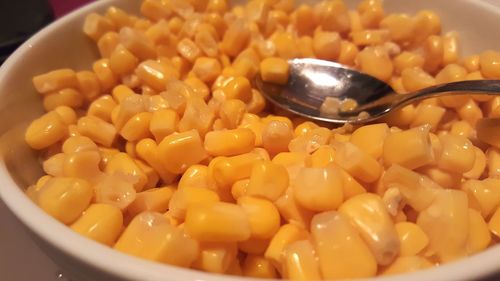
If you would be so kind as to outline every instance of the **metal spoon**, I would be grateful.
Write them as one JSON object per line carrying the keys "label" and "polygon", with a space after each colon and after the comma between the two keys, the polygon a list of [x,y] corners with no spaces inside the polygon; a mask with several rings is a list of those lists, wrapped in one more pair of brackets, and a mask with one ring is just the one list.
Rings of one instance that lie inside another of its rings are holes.
{"label": "metal spoon", "polygon": [[[463,81],[438,85],[423,89],[416,92],[404,94],[398,94],[386,83],[372,76],[368,75],[334,62],[315,59],[293,59],[289,61],[290,67],[289,79],[287,85],[278,85],[262,81],[259,74],[256,80],[256,85],[265,97],[277,106],[294,113],[311,119],[339,124],[350,123],[355,123],[359,124],[374,121],[384,116],[388,113],[409,104],[426,98],[464,94],[471,95],[498,95],[500,91],[500,80],[485,80]],[[320,112],[320,108],[326,97],[333,97],[342,100],[349,98],[355,100],[358,105],[354,110],[346,111],[333,115]]]}

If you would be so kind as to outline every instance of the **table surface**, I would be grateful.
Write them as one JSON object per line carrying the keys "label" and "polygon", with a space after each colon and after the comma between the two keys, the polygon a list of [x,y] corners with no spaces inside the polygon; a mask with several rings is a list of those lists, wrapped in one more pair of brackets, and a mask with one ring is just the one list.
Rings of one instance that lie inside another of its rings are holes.
{"label": "table surface", "polygon": [[[2,280],[17,281],[59,281],[64,279],[59,277],[60,272],[59,267],[43,253],[41,251],[30,238],[17,220],[10,212],[0,199],[0,271]],[[482,0],[499,6],[500,6],[500,0]],[[494,277],[490,280],[499,280]],[[53,2],[59,2],[56,0]]]}

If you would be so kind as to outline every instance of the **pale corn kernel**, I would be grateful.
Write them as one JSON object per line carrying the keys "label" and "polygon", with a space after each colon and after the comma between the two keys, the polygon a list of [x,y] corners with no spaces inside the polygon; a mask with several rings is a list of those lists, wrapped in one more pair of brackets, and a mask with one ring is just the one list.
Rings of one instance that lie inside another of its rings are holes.
{"label": "pale corn kernel", "polygon": [[383,158],[385,166],[386,165],[398,164],[410,169],[414,169],[431,163],[434,159],[434,157],[429,136],[429,126],[419,126],[421,127],[414,128],[404,131],[391,133],[386,138],[384,144]]}
{"label": "pale corn kernel", "polygon": [[341,39],[340,35],[336,32],[330,32],[320,31],[314,33],[313,40],[313,50],[316,57],[320,59],[328,60],[333,61],[337,60],[340,54],[341,50]]}
{"label": "pale corn kernel", "polygon": [[132,73],[137,66],[139,62],[138,58],[135,56],[120,43],[111,53],[109,57],[109,66],[113,73],[121,76]]}
{"label": "pale corn kernel", "polygon": [[110,6],[106,11],[106,17],[112,21],[117,28],[120,28],[126,26],[131,26],[133,25],[133,21],[128,13],[123,10],[118,8],[114,6]]}
{"label": "pale corn kernel", "polygon": [[185,228],[187,233],[194,238],[200,241],[213,242],[233,242],[246,240],[251,236],[250,224],[246,214],[243,208],[234,204],[222,202],[209,202],[190,206],[187,210],[185,221]]}
{"label": "pale corn kernel", "polygon": [[125,140],[130,141],[137,141],[144,138],[148,138],[151,134],[149,128],[153,113],[147,112],[141,112],[131,117],[124,125],[120,130],[120,134]]}
{"label": "pale corn kernel", "polygon": [[169,212],[172,216],[180,221],[184,221],[186,215],[186,211],[192,206],[202,203],[209,202],[216,202],[220,201],[219,197],[216,192],[209,189],[195,186],[187,186],[174,192],[169,202],[168,206]]}
{"label": "pale corn kernel", "polygon": [[119,208],[123,211],[135,200],[136,192],[133,185],[127,178],[122,175],[118,174],[112,175],[104,174],[94,186],[95,196],[95,202],[113,205]]}
{"label": "pale corn kernel", "polygon": [[94,150],[92,151],[80,151],[71,153],[66,155],[64,159],[63,168],[63,172],[65,176],[70,177],[80,178],[86,180],[94,185],[95,182],[102,173],[99,168],[99,164],[101,159],[99,152]]}
{"label": "pale corn kernel", "polygon": [[438,127],[446,112],[446,109],[440,106],[429,104],[420,103],[416,108],[415,119],[411,122],[410,127],[429,126],[431,130],[435,130]]}
{"label": "pale corn kernel", "polygon": [[273,162],[266,160],[262,160],[254,163],[251,169],[250,178],[248,185],[246,194],[265,198],[271,201],[277,200],[285,191],[289,183],[289,177],[286,169],[282,165],[273,163]]}
{"label": "pale corn kernel", "polygon": [[200,269],[204,271],[216,273],[225,273],[229,270],[231,265],[238,261],[237,257],[238,251],[235,243],[217,243],[205,242],[200,244],[200,252],[197,259],[192,266],[193,268]]}
{"label": "pale corn kernel", "polygon": [[90,203],[93,195],[93,190],[89,183],[82,179],[67,177],[55,177],[48,180],[47,181],[40,190],[37,197],[37,204],[47,213],[64,224],[71,224],[83,213]]}
{"label": "pale corn kernel", "polygon": [[485,221],[480,212],[476,210],[469,208],[468,213],[469,233],[467,241],[467,251],[468,255],[474,254],[479,252],[485,249],[489,246],[492,239],[488,225]]}
{"label": "pale corn kernel", "polygon": [[129,154],[121,152],[114,155],[109,159],[106,165],[105,172],[109,174],[119,174],[125,176],[128,180],[132,182],[136,191],[140,191],[143,190],[147,182],[147,177],[143,170],[141,169]]}
{"label": "pale corn kernel", "polygon": [[479,63],[481,72],[484,77],[488,79],[499,79],[500,77],[500,69],[499,65],[500,61],[500,53],[499,53],[495,51],[487,50],[489,51],[485,51],[480,54],[480,59]]}
{"label": "pale corn kernel", "polygon": [[47,148],[61,140],[67,135],[68,131],[68,126],[64,122],[62,118],[56,111],[51,111],[34,120],[31,123],[26,130],[24,137],[29,146],[35,149],[42,149]]}
{"label": "pale corn kernel", "polygon": [[464,178],[473,179],[479,179],[485,170],[486,166],[487,160],[485,153],[479,148],[478,147],[474,147],[475,157],[474,164],[472,168],[468,171],[463,174]]}
{"label": "pale corn kernel", "polygon": [[364,182],[369,183],[376,181],[381,175],[382,167],[375,159],[352,143],[346,142],[338,145],[337,151],[335,159],[335,163],[341,167],[354,177]]}
{"label": "pale corn kernel", "polygon": [[441,36],[435,35],[431,35],[424,41],[423,45],[425,61],[423,69],[431,74],[435,74],[439,70],[441,65],[442,65],[443,59],[444,50],[443,45],[443,40]]}
{"label": "pale corn kernel", "polygon": [[237,199],[237,204],[242,207],[247,215],[249,221],[251,233],[251,238],[256,239],[271,239],[278,230],[280,226],[280,215],[277,209],[273,203],[267,200],[251,196],[243,196]]}
{"label": "pale corn kernel", "polygon": [[354,228],[347,217],[335,211],[330,211],[315,215],[311,223],[311,232],[316,252],[319,259],[320,270],[324,279],[339,279],[368,277],[375,276],[377,269],[377,263],[373,254]]}
{"label": "pale corn kernel", "polygon": [[143,212],[135,217],[126,228],[114,246],[115,249],[121,252],[146,259],[179,266],[188,267],[192,264],[198,255],[199,247],[197,241],[188,237],[179,229],[170,224],[168,220],[162,214],[154,212]]}
{"label": "pale corn kernel", "polygon": [[413,34],[415,26],[415,22],[413,18],[406,14],[390,14],[383,19],[380,23],[380,28],[389,30],[391,40],[400,44],[408,44],[413,38]]}
{"label": "pale corn kernel", "polygon": [[490,219],[488,223],[489,230],[497,237],[500,237],[500,208],[497,208],[497,209]]}
{"label": "pale corn kernel", "polygon": [[252,96],[252,90],[251,85],[248,79],[240,76],[233,79],[227,83],[227,84],[222,87],[222,91],[226,94],[227,99],[239,99],[243,101],[243,102],[247,102],[251,100]]}
{"label": "pale corn kernel", "polygon": [[364,193],[353,197],[344,202],[339,208],[339,212],[349,218],[355,229],[359,231],[360,235],[372,252],[379,265],[389,265],[396,257],[400,251],[400,242],[395,227],[389,214],[386,209],[382,199],[377,195],[370,193]]}
{"label": "pale corn kernel", "polygon": [[381,275],[394,275],[399,274],[408,273],[429,268],[435,265],[423,257],[419,256],[400,256],[390,265],[381,272]]}
{"label": "pale corn kernel", "polygon": [[359,194],[367,192],[365,188],[348,173],[342,169],[340,169],[340,172],[342,177],[343,185],[342,183],[344,198],[346,200]]}
{"label": "pale corn kernel", "polygon": [[353,44],[357,46],[361,46],[361,47],[365,46],[382,45],[390,40],[390,34],[388,30],[384,29],[368,29],[364,30],[355,31],[351,32],[350,35]]}
{"label": "pale corn kernel", "polygon": [[472,127],[476,127],[477,121],[483,118],[483,112],[479,106],[478,106],[477,102],[472,99],[469,99],[465,104],[458,108],[456,110],[460,119],[461,119],[469,123]]}
{"label": "pale corn kernel", "polygon": [[400,241],[400,256],[413,256],[418,254],[428,245],[429,239],[425,233],[417,224],[410,222],[400,222],[395,225],[396,230]]}
{"label": "pale corn kernel", "polygon": [[275,57],[269,57],[261,61],[260,66],[260,73],[262,80],[266,82],[270,82],[282,85],[286,84],[288,80],[289,72],[289,66],[287,61],[281,58]]}
{"label": "pale corn kernel", "polygon": [[77,128],[79,133],[84,136],[88,137],[97,143],[105,146],[110,147],[113,143],[116,137],[117,133],[115,128],[112,124],[108,123],[101,119],[97,117],[91,116],[84,116],[79,119],[77,123]]}
{"label": "pale corn kernel", "polygon": [[477,180],[470,180],[466,181],[462,184],[461,189],[467,193],[469,201],[469,205],[473,208],[481,212],[481,215],[486,218],[500,205],[500,188],[498,185],[500,182],[498,179],[488,178],[481,181]]}
{"label": "pale corn kernel", "polygon": [[39,93],[44,94],[54,92],[66,88],[75,88],[78,86],[78,82],[76,74],[73,70],[69,69],[59,69],[38,75],[33,77],[32,81],[35,88]]}
{"label": "pale corn kernel", "polygon": [[324,168],[305,168],[300,169],[292,185],[294,189],[295,200],[296,200],[298,204],[309,210],[316,211],[325,211],[337,209],[342,203],[344,198],[343,191],[343,181],[340,175],[339,169],[332,166],[328,166]]}
{"label": "pale corn kernel", "polygon": [[64,153],[58,153],[43,161],[42,165],[43,171],[47,174],[51,176],[57,177],[61,177],[65,175],[63,169],[65,157],[66,157]]}
{"label": "pale corn kernel", "polygon": [[473,167],[475,158],[475,154],[474,147],[470,141],[467,138],[450,134],[440,135],[439,139],[443,147],[442,153],[441,154],[437,161],[438,166],[443,169],[447,171],[458,173],[464,173],[468,171]]}
{"label": "pale corn kernel", "polygon": [[98,79],[95,73],[91,71],[81,71],[76,73],[77,83],[77,87],[81,93],[85,98],[87,101],[91,101],[98,97],[101,91],[101,87]]}
{"label": "pale corn kernel", "polygon": [[176,178],[176,174],[167,171],[161,162],[158,152],[158,148],[157,144],[154,140],[146,138],[139,141],[136,145],[136,151],[137,155],[156,171],[162,180],[164,184],[169,184],[173,182]]}
{"label": "pale corn kernel", "polygon": [[378,47],[367,47],[358,53],[356,60],[360,70],[361,71],[373,76],[383,81],[387,81],[391,78],[393,71],[393,65],[391,60],[385,48]]}
{"label": "pale corn kernel", "polygon": [[190,97],[192,98],[187,98],[185,110],[183,116],[179,121],[178,126],[179,131],[183,132],[194,129],[199,132],[200,136],[204,137],[212,126],[215,119],[215,113],[212,108],[207,105],[203,99],[195,97]]}
{"label": "pale corn kernel", "polygon": [[204,57],[198,57],[194,62],[192,70],[195,75],[201,80],[206,83],[211,83],[221,74],[222,68],[220,62],[216,58]]}
{"label": "pale corn kernel", "polygon": [[154,21],[158,21],[162,19],[166,19],[171,16],[173,12],[169,2],[165,1],[157,0],[146,0],[141,3],[140,10],[141,14]]}
{"label": "pale corn kernel", "polygon": [[228,99],[230,100],[223,101],[221,105],[219,110],[219,114],[221,121],[225,128],[232,129],[236,128],[241,122],[246,111],[246,106],[244,102],[238,99]]}
{"label": "pale corn kernel", "polygon": [[290,243],[286,248],[283,254],[283,276],[288,279],[293,280],[320,280],[321,278],[318,261],[314,247],[309,240],[301,240]]}
{"label": "pale corn kernel", "polygon": [[481,141],[488,144],[492,145],[496,148],[500,148],[500,134],[498,129],[500,126],[500,118],[485,118],[478,120],[476,127],[477,133],[477,138]]}
{"label": "pale corn kernel", "polygon": [[198,163],[207,157],[206,151],[204,150],[202,141],[197,130],[191,130],[182,133],[174,134],[165,137],[158,146],[158,156],[168,172],[176,174],[181,174],[190,166]]}
{"label": "pale corn kernel", "polygon": [[412,67],[408,68],[402,69],[401,76],[403,86],[406,91],[416,91],[435,85],[436,83],[435,79],[430,75],[419,67]]}
{"label": "pale corn kernel", "polygon": [[376,159],[380,158],[383,152],[384,142],[386,138],[389,134],[389,127],[384,123],[363,126],[357,129],[353,132],[349,141],[368,154],[372,157]]}
{"label": "pale corn kernel", "polygon": [[161,142],[165,137],[177,131],[178,124],[179,118],[177,114],[174,110],[170,109],[162,109],[157,111],[153,112],[151,119],[149,123],[149,130],[154,136],[157,142]]}
{"label": "pale corn kernel", "polygon": [[417,223],[429,237],[429,244],[427,251],[434,253],[440,262],[448,262],[467,255],[467,239],[469,231],[467,197],[464,191],[457,190],[445,189],[438,192],[433,201],[428,208],[418,214]]}
{"label": "pale corn kernel", "polygon": [[314,20],[317,25],[321,26],[323,30],[336,31],[342,33],[349,31],[350,27],[349,15],[348,14],[348,9],[344,2],[337,0],[332,1],[327,1],[321,2],[315,6],[315,11],[314,18],[310,18],[309,20]]}
{"label": "pale corn kernel", "polygon": [[102,58],[109,58],[119,43],[119,37],[118,33],[117,33],[113,31],[106,33],[100,37],[97,43],[97,46],[100,54]]}
{"label": "pale corn kernel", "polygon": [[356,59],[358,52],[359,54],[359,50],[357,46],[351,42],[346,40],[342,40],[340,46],[340,53],[338,58],[338,62],[346,65],[353,66],[355,63],[355,57]]}
{"label": "pale corn kernel", "polygon": [[217,38],[214,35],[207,31],[200,31],[202,32],[197,32],[195,36],[195,42],[198,47],[202,50],[204,54],[210,57],[216,57],[219,53],[217,42]]}
{"label": "pale corn kernel", "polygon": [[211,131],[206,134],[204,142],[204,147],[208,154],[215,156],[231,156],[249,152],[254,148],[255,140],[255,135],[250,129],[242,128],[239,128],[231,130]]}
{"label": "pale corn kernel", "polygon": [[112,246],[118,237],[122,230],[123,224],[123,216],[120,209],[114,206],[106,204],[91,204],[84,212],[80,218],[71,225],[71,229],[84,236],[105,245]]}
{"label": "pale corn kernel", "polygon": [[85,18],[83,26],[83,33],[91,38],[96,41],[103,35],[107,32],[115,30],[115,26],[113,22],[105,17],[100,15],[96,13],[89,13]]}
{"label": "pale corn kernel", "polygon": [[270,261],[265,258],[261,256],[255,255],[248,255],[245,259],[242,266],[242,270],[243,276],[259,278],[277,278],[278,276],[276,270],[270,262]]}
{"label": "pale corn kernel", "polygon": [[419,170],[419,171],[441,186],[445,188],[457,188],[460,186],[462,178],[462,174],[454,172],[447,171],[433,166],[429,166]]}
{"label": "pale corn kernel", "polygon": [[129,27],[124,27],[119,31],[120,39],[120,43],[127,49],[135,56],[141,60],[151,59],[156,56],[156,52],[152,43],[146,36],[143,32]]}
{"label": "pale corn kernel", "polygon": [[428,207],[433,201],[436,195],[442,188],[428,178],[418,173],[412,171],[396,164],[393,164],[384,174],[381,180],[382,185],[386,187],[386,189],[393,187],[398,189],[405,200],[405,202],[418,212],[420,212]]}
{"label": "pale corn kernel", "polygon": [[323,127],[317,127],[319,128],[314,128],[309,131],[305,134],[301,136],[295,138],[291,140],[288,146],[290,152],[300,152],[311,153],[318,149],[322,145],[328,144],[332,136],[332,132],[328,129]]}
{"label": "pale corn kernel", "polygon": [[284,195],[283,195],[274,202],[284,220],[288,223],[296,224],[304,228],[308,227],[309,224],[314,214],[314,212],[307,209],[298,204],[295,198],[294,192],[294,188],[288,187]]}
{"label": "pale corn kernel", "polygon": [[293,137],[293,132],[292,127],[285,122],[279,121],[272,121],[264,125],[262,136],[262,146],[273,156],[281,152],[284,152],[288,150],[288,146]]}
{"label": "pale corn kernel", "polygon": [[402,53],[396,56],[393,60],[394,67],[395,73],[402,73],[404,69],[410,68],[410,69],[415,67],[422,68],[424,64],[424,58],[421,54],[414,52],[407,51],[403,51]]}
{"label": "pale corn kernel", "polygon": [[100,87],[103,92],[106,92],[110,90],[115,86],[117,85],[118,81],[116,76],[112,71],[109,65],[109,59],[104,58],[94,62],[92,66],[92,68],[100,84]]}

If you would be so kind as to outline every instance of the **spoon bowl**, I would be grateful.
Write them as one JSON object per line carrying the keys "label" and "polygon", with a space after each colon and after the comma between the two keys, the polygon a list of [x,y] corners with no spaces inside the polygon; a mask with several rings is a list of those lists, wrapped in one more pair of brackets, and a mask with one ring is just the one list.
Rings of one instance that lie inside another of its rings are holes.
{"label": "spoon bowl", "polygon": [[[458,95],[498,95],[500,91],[500,80],[485,80],[463,81],[441,84],[410,93],[398,94],[386,83],[372,76],[338,63],[317,59],[304,58],[288,60],[290,66],[288,82],[284,85],[280,85],[263,81],[259,74],[256,79],[256,86],[270,102],[288,111],[310,119],[338,124],[352,123],[357,124],[369,123],[382,117],[394,110],[414,102],[431,97]],[[334,114],[322,112],[321,106],[327,97],[337,99],[341,101],[348,99],[354,100],[358,105],[353,109],[346,111],[339,111]]]}

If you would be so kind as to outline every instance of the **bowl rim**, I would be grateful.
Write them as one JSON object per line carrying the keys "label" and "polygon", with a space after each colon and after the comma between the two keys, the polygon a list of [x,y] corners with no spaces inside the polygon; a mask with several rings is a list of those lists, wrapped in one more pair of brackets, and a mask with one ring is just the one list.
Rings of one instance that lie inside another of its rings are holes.
{"label": "bowl rim", "polygon": [[[85,264],[124,280],[189,280],[228,281],[237,279],[241,277],[209,273],[149,261],[124,254],[79,235],[66,226],[46,214],[25,195],[11,177],[2,158],[0,169],[0,197],[18,220],[38,236],[59,250]],[[358,279],[362,280],[393,281],[448,280],[467,280],[481,278],[494,273],[500,273],[500,245],[496,245],[475,255],[454,262],[424,270],[400,275]],[[15,69],[18,62],[23,60],[23,56],[39,41],[43,41],[45,37],[76,18],[82,18],[92,11],[112,5],[119,5],[119,0],[101,0],[86,5],[66,15],[47,26],[33,36],[20,46],[4,63],[0,68],[0,98],[7,93],[1,91],[3,81],[8,81],[12,78],[11,69]],[[500,15],[500,8],[489,3],[470,0],[459,0],[468,5],[474,5],[488,13],[495,13]],[[257,281],[262,279],[244,277],[244,280]]]}

